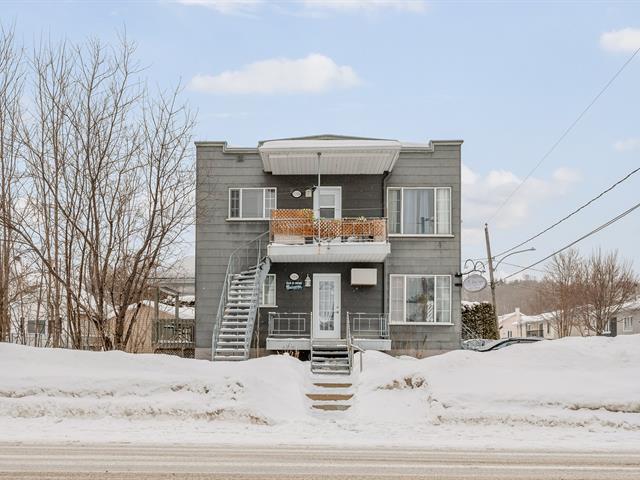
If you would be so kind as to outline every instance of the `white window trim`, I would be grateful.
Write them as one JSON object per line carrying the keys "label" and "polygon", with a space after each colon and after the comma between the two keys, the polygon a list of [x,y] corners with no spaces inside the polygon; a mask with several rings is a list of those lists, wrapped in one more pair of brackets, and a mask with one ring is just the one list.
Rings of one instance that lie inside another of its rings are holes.
{"label": "white window trim", "polygon": [[274,284],[274,304],[263,304],[264,296],[264,287],[261,291],[260,300],[260,308],[277,308],[277,290],[276,286],[277,278],[275,273],[268,273],[267,277],[271,276],[275,279],[273,280]]}
{"label": "white window trim", "polygon": [[[402,232],[404,230],[403,213],[404,189],[434,189],[434,229],[437,228],[438,213],[437,206],[437,189],[448,189],[449,191],[450,206],[449,211],[449,226],[453,231],[452,214],[453,207],[452,187],[434,186],[414,186],[410,187],[398,186],[388,186],[386,194],[386,216],[389,217],[389,190],[400,190],[400,227]],[[455,235],[451,233],[445,234],[434,233],[432,234],[415,234],[393,233],[389,233],[388,237],[423,238],[453,238]]]}
{"label": "white window trim", "polygon": [[[622,328],[623,326],[623,332],[632,332],[633,330],[633,316],[627,316],[622,318],[623,322]],[[630,320],[629,324],[629,328],[627,328],[625,322],[626,320]]]}
{"label": "white window trim", "polygon": [[[391,304],[391,277],[403,277],[403,313],[402,317],[405,319],[403,322],[389,321],[389,325],[401,325],[405,326],[420,325],[427,325],[450,326],[455,324],[452,321],[452,307],[453,279],[451,275],[435,274],[389,274],[389,318],[391,314],[390,308]],[[450,286],[449,293],[449,322],[439,322],[435,321],[437,314],[437,288],[435,280],[434,282],[434,322],[406,322],[406,278],[423,278],[425,277],[449,277]]]}
{"label": "white window trim", "polygon": [[[318,219],[320,216],[320,208],[334,208],[336,219],[342,219],[342,186],[323,185],[318,187],[314,190],[313,197],[313,208],[314,214]],[[329,190],[333,189],[338,191],[338,197],[336,197],[336,204],[332,207],[323,207],[320,201],[320,197],[323,189]]]}
{"label": "white window trim", "polygon": [[[277,209],[277,187],[268,187],[228,187],[228,204],[227,221],[267,221],[271,219],[265,216],[266,208],[266,190],[274,190],[275,200],[274,209]],[[239,205],[239,212],[242,216],[242,199],[243,197],[242,190],[262,190],[263,194],[263,217],[231,217],[231,190],[240,190]]]}

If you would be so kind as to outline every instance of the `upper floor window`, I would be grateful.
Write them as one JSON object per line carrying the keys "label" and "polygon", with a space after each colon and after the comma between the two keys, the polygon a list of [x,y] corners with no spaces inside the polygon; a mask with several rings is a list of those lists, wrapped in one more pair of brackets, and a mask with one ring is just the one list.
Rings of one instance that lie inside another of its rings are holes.
{"label": "upper floor window", "polygon": [[388,189],[388,205],[389,233],[403,235],[451,235],[451,188],[447,187],[428,188],[424,187],[394,187]]}
{"label": "upper floor window", "polygon": [[272,210],[276,209],[277,199],[277,192],[276,188],[231,188],[229,191],[229,219],[241,219],[256,220],[269,219]]}

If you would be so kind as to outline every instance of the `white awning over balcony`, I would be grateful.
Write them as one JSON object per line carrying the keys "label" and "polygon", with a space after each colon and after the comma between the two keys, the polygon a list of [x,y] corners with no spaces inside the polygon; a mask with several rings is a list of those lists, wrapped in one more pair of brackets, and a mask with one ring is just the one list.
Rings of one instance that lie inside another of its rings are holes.
{"label": "white awning over balcony", "polygon": [[277,140],[264,142],[259,148],[265,171],[277,175],[301,175],[334,174],[348,175],[359,174],[382,174],[387,171],[391,171],[398,157],[402,144],[394,140],[308,140],[300,139],[298,140]]}

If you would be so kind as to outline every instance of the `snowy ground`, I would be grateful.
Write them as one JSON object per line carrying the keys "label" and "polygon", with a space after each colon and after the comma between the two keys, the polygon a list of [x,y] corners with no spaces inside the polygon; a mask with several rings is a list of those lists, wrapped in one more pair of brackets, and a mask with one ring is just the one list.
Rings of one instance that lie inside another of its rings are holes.
{"label": "snowy ground", "polygon": [[218,444],[288,444],[409,446],[435,448],[488,448],[631,451],[640,449],[640,335],[613,338],[571,338],[510,347],[493,352],[458,351],[428,359],[394,358],[374,351],[364,354],[364,371],[353,375],[355,397],[350,411],[333,413],[312,411],[304,393],[312,391],[308,364],[286,356],[275,356],[238,363],[212,363],[165,356],[133,355],[117,352],[100,353],[42,349],[0,343],[0,442],[112,442]]}

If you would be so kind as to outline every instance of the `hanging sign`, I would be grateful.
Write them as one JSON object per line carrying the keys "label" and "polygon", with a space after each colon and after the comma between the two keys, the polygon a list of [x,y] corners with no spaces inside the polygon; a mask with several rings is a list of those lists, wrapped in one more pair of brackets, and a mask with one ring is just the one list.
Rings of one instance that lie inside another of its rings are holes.
{"label": "hanging sign", "polygon": [[298,280],[299,281],[286,281],[285,284],[285,289],[288,291],[299,291],[303,290],[303,282]]}
{"label": "hanging sign", "polygon": [[481,275],[477,274],[471,274],[464,279],[463,283],[463,287],[466,291],[473,292],[478,292],[482,290],[487,286],[487,282],[485,278]]}

